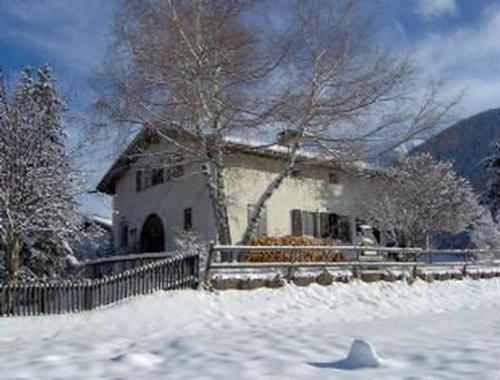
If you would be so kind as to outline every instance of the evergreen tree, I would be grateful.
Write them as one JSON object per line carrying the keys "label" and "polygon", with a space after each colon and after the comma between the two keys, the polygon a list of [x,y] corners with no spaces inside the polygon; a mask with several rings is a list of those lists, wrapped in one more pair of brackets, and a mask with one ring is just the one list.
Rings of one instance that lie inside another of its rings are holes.
{"label": "evergreen tree", "polygon": [[[64,110],[64,104],[53,88],[50,69],[44,66],[34,76],[32,68],[23,70],[10,98],[2,81],[0,96],[0,172],[0,243],[5,252],[5,263],[8,281],[17,280],[19,267],[24,264],[30,265],[27,261],[30,257],[22,257],[23,252],[37,246],[41,248],[38,257],[46,256],[45,262],[55,262],[50,257],[60,247],[64,245],[64,239],[74,231],[74,212],[75,204],[72,192],[74,182],[69,158],[64,148],[65,134],[61,114]],[[36,265],[32,260],[31,265]]]}

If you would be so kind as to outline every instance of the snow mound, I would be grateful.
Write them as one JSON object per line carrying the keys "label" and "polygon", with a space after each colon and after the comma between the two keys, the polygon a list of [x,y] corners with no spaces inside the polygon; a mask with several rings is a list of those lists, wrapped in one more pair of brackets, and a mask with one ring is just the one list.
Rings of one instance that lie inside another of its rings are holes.
{"label": "snow mound", "polygon": [[370,342],[359,339],[355,339],[352,344],[348,355],[344,362],[345,365],[351,368],[363,368],[368,367],[372,368],[381,366],[381,361],[375,350],[373,346]]}
{"label": "snow mound", "polygon": [[360,339],[355,339],[351,345],[349,352],[346,358],[335,362],[323,363],[307,363],[310,365],[319,368],[329,368],[345,370],[355,370],[367,368],[379,368],[382,364],[382,360],[378,355],[372,344],[370,342]]}
{"label": "snow mound", "polygon": [[128,365],[126,366],[145,368],[151,368],[159,364],[163,361],[159,356],[149,353],[127,353],[129,354],[120,355],[112,360]]}

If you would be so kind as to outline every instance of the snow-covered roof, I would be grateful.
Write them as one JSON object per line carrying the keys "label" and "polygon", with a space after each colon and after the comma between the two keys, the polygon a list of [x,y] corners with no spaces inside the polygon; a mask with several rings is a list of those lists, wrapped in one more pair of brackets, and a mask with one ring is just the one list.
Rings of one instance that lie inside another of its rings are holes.
{"label": "snow-covered roof", "polygon": [[112,227],[112,220],[110,219],[99,216],[92,216],[92,218],[91,219],[97,224],[103,227],[111,229]]}
{"label": "snow-covered roof", "polygon": [[[120,156],[108,170],[97,185],[97,191],[111,195],[115,193],[115,186],[120,177],[129,169],[131,163],[135,161],[143,150],[147,147],[156,136],[154,131],[150,129],[144,128],[131,142]],[[285,159],[288,151],[287,146],[261,140],[252,139],[247,137],[231,136],[226,137],[226,147],[229,153],[241,153],[277,159]],[[308,164],[326,166],[340,170],[347,170],[366,173],[375,174],[381,171],[381,169],[366,162],[358,161],[343,165],[342,167],[330,160],[323,158],[321,154],[303,149],[298,152],[298,160],[307,161]],[[170,130],[161,133],[194,138],[186,133],[180,130]]]}

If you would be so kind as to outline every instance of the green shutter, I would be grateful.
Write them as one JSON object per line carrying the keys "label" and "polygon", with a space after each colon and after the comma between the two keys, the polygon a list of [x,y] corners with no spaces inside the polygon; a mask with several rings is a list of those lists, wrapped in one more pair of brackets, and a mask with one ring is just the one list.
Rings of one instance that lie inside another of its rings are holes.
{"label": "green shutter", "polygon": [[291,211],[292,232],[293,237],[294,236],[301,236],[302,234],[302,219],[301,210],[297,209],[295,209]]}

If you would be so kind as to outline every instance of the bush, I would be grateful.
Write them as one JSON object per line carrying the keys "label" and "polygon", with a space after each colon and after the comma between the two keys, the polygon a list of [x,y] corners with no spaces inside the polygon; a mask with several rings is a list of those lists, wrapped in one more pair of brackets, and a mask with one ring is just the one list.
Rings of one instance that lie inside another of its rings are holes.
{"label": "bush", "polygon": [[[333,262],[346,260],[341,251],[303,250],[297,251],[257,251],[244,253],[241,257],[241,262]],[[326,245],[324,240],[308,237],[282,236],[284,237],[255,237],[250,240],[250,245],[255,246],[311,246]]]}

